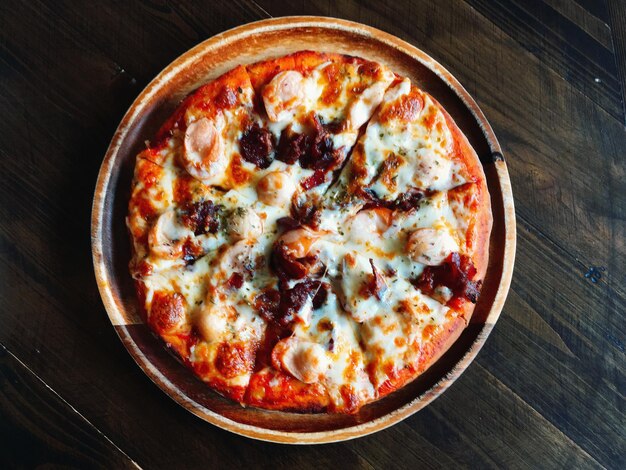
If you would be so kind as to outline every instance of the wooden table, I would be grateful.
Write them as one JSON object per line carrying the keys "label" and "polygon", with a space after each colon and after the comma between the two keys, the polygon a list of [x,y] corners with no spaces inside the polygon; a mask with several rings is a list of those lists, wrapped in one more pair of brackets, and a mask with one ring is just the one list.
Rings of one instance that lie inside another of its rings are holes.
{"label": "wooden table", "polygon": [[[162,2],[9,1],[0,2],[0,157],[0,466],[32,467],[42,464],[113,467],[293,467],[495,467],[624,467],[626,460],[625,346],[626,276],[626,3],[622,0],[402,0],[365,2],[238,0]],[[137,93],[169,62],[199,41],[237,25],[270,16],[309,14],[342,17],[378,27],[415,44],[447,67],[473,95],[491,122],[504,149],[512,179],[518,219],[518,254],[512,288],[500,321],[475,362],[444,395],[422,411],[393,428],[359,440],[323,446],[289,447],[254,441],[224,432],[192,416],[156,388],[134,363],[114,333],[99,298],[92,270],[89,231],[91,200],[99,164],[117,124]]]}

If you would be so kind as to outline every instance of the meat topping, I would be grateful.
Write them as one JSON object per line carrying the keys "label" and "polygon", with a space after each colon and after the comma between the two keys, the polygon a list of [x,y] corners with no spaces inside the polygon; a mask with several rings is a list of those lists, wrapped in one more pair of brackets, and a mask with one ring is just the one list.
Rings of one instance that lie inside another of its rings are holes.
{"label": "meat topping", "polygon": [[274,244],[271,257],[271,266],[277,275],[281,280],[292,279],[302,279],[307,275],[308,271],[305,259],[299,259],[292,255],[287,247],[283,242],[280,241]]}
{"label": "meat topping", "polygon": [[413,284],[424,293],[431,296],[434,294],[436,288],[442,286],[449,288],[453,294],[451,300],[465,299],[473,303],[477,302],[480,292],[482,281],[473,281],[472,279],[476,274],[476,270],[470,258],[466,255],[461,255],[457,252],[450,254],[442,264],[437,266],[427,266],[419,277]]}
{"label": "meat topping", "polygon": [[304,307],[307,301],[311,300],[313,309],[316,310],[322,307],[326,303],[330,289],[330,284],[321,281],[309,279],[306,279],[290,288],[278,290],[274,289],[267,290],[255,298],[255,306],[263,318],[282,327],[287,327],[292,324],[297,315]]}
{"label": "meat topping", "polygon": [[258,167],[264,169],[270,166],[273,159],[273,154],[275,145],[274,138],[269,130],[261,127],[255,122],[244,132],[239,142],[241,153],[244,160],[254,164]]}
{"label": "meat topping", "polygon": [[413,209],[419,209],[421,201],[427,194],[417,190],[412,190],[401,194],[394,200],[390,201],[379,198],[375,192],[367,188],[361,191],[361,197],[367,201],[364,207],[366,209],[370,208],[383,207],[393,210],[405,211],[409,211]]}
{"label": "meat topping", "polygon": [[362,288],[360,293],[365,297],[369,297],[374,296],[379,300],[383,300],[384,293],[387,289],[387,286],[383,277],[378,270],[374,264],[373,259],[368,259],[372,269],[372,274],[368,275],[367,279]]}
{"label": "meat topping", "polygon": [[318,117],[315,116],[310,119],[311,127],[311,131],[299,134],[294,132],[288,126],[281,134],[277,151],[277,159],[289,164],[295,164],[298,160],[302,168],[317,170],[323,173],[334,169],[338,167],[342,160],[343,150],[334,148],[331,131],[340,129],[339,124],[333,123],[327,126],[323,125]]}
{"label": "meat topping", "polygon": [[219,223],[218,214],[220,209],[220,205],[215,205],[212,201],[208,200],[194,203],[189,203],[184,206],[181,218],[183,224],[192,230],[196,236],[208,233],[216,233],[219,229]]}

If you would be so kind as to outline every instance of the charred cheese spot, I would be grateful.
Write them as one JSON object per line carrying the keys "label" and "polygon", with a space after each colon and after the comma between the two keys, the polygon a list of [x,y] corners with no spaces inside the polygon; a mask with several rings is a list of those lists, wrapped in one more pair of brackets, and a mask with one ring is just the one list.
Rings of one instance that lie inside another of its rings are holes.
{"label": "charred cheese spot", "polygon": [[184,298],[180,293],[156,292],[153,296],[150,310],[149,321],[150,326],[159,334],[164,334],[171,333],[184,324],[186,317],[186,303]]}
{"label": "charred cheese spot", "polygon": [[216,368],[225,378],[233,378],[250,371],[254,364],[254,355],[251,350],[253,345],[242,343],[222,343],[218,348],[215,361]]}
{"label": "charred cheese spot", "polygon": [[[400,84],[389,97],[390,99],[386,100],[386,104],[379,115],[379,120],[384,123],[389,123],[394,121],[407,123],[415,121],[424,107],[424,98],[421,92],[413,87],[409,93],[402,94],[402,84]],[[391,99],[392,95],[395,99]]]}

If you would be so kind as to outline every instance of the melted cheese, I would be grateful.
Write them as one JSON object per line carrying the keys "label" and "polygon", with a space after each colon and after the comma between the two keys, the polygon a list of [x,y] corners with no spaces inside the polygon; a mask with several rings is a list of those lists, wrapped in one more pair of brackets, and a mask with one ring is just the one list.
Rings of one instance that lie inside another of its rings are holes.
{"label": "melted cheese", "polygon": [[[450,157],[452,143],[452,136],[443,115],[428,96],[425,96],[425,106],[417,120],[411,122],[395,121],[381,122],[375,119],[367,128],[363,143],[367,173],[366,183],[380,198],[393,199],[412,188],[440,191],[449,189],[464,182],[459,175],[460,168]],[[394,166],[390,165],[386,168],[381,165],[391,157],[394,159]],[[428,120],[428,125],[423,121]]]}

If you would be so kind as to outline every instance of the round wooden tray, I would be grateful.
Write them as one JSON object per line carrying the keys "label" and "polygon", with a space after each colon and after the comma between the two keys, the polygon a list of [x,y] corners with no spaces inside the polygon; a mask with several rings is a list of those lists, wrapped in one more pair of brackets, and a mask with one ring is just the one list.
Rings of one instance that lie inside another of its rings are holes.
{"label": "round wooden tray", "polygon": [[[430,403],[457,379],[475,357],[487,338],[500,314],[510,285],[515,253],[515,216],[509,176],[498,142],[489,124],[475,102],[453,76],[436,61],[415,47],[387,33],[358,23],[323,17],[287,17],[266,20],[238,27],[208,39],[184,54],[163,70],[142,92],[122,119],[105,156],[98,178],[92,211],[92,248],[95,272],[101,296],[111,321],[125,346],[142,369],[157,385],[178,403],[201,418],[224,429],[253,438],[284,443],[321,443],[345,440],[369,434],[401,421]],[[128,271],[128,262],[131,256],[125,221],[135,157],[184,96],[202,84],[237,66],[283,55],[303,49],[345,53],[384,63],[433,95],[454,118],[480,156],[488,182],[494,219],[490,245],[490,260],[481,296],[469,325],[447,353],[422,375],[402,389],[363,408],[356,415],[300,414],[245,408],[213,392],[172,356],[140,320],[133,284]]]}

